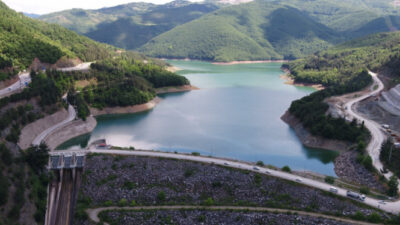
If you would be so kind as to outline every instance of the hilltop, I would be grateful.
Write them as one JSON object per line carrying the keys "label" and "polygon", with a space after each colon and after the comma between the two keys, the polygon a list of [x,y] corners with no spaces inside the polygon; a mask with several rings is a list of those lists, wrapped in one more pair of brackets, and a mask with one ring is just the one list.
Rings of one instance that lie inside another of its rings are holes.
{"label": "hilltop", "polygon": [[189,22],[217,9],[218,8],[215,4],[194,3],[179,0],[163,5],[156,5],[149,3],[133,3],[95,10],[73,9],[41,16],[39,19],[52,23],[56,23],[98,41],[110,44],[119,47],[127,49],[135,49],[146,43],[153,38],[181,24]]}
{"label": "hilltop", "polygon": [[151,56],[173,58],[190,58],[217,61],[272,59],[294,59],[303,57],[312,53],[326,49],[346,40],[377,32],[397,30],[399,16],[385,16],[397,12],[390,6],[389,1],[341,1],[300,1],[296,0],[280,1],[259,0],[244,4],[225,7],[191,22],[184,24],[158,36],[139,49]]}

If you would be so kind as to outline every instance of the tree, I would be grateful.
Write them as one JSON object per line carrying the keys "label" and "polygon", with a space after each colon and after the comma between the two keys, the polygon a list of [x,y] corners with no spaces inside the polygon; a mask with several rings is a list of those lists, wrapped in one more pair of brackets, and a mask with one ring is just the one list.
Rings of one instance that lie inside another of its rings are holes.
{"label": "tree", "polygon": [[362,140],[361,140],[358,142],[357,149],[360,153],[363,153],[365,151],[366,147],[366,145],[364,141]]}
{"label": "tree", "polygon": [[118,202],[118,206],[122,207],[126,206],[128,202],[127,199],[123,198]]}
{"label": "tree", "polygon": [[261,167],[265,165],[264,164],[263,161],[257,161],[256,165],[261,166]]}
{"label": "tree", "polygon": [[32,169],[37,172],[40,172],[44,170],[46,165],[48,164],[49,154],[48,155],[49,150],[48,146],[43,142],[38,146],[32,146],[26,150],[26,152],[24,156],[25,161],[29,164]]}
{"label": "tree", "polygon": [[335,178],[331,176],[326,176],[325,178],[325,182],[330,184],[334,184],[335,180]]}
{"label": "tree", "polygon": [[214,204],[214,200],[210,197],[209,197],[202,203],[206,206],[210,206]]}
{"label": "tree", "polygon": [[398,186],[399,184],[396,176],[392,175],[394,176],[391,176],[389,181],[388,184],[389,188],[388,193],[389,196],[396,196],[398,193]]}
{"label": "tree", "polygon": [[282,166],[282,171],[290,173],[291,171],[290,167],[288,166],[284,166],[283,168]]}
{"label": "tree", "polygon": [[160,191],[157,195],[157,199],[160,201],[165,201],[166,199],[166,195],[164,191]]}

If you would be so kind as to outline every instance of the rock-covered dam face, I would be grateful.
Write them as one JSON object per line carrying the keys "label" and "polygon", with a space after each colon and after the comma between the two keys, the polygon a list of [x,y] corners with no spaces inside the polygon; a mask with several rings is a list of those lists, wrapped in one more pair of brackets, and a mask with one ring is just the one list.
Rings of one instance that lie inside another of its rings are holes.
{"label": "rock-covered dam face", "polygon": [[53,172],[54,176],[52,180],[50,181],[48,189],[48,201],[45,221],[45,225],[68,225],[72,224],[72,219],[80,185],[81,185],[82,175],[85,159],[85,155],[81,154],[59,154],[55,153],[50,156],[48,168]]}
{"label": "rock-covered dam face", "polygon": [[393,88],[386,92],[383,92],[378,104],[385,110],[390,113],[397,116],[400,116],[400,85],[397,85],[397,86]]}

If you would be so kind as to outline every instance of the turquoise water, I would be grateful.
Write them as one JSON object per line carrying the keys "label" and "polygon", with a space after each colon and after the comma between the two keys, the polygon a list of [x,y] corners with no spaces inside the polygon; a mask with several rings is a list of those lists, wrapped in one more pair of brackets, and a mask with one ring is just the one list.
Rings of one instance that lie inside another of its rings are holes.
{"label": "turquoise water", "polygon": [[329,175],[334,175],[333,162],[338,153],[332,151],[309,149],[302,146],[292,129],[280,119],[293,100],[298,99],[313,92],[311,88],[286,85],[280,77],[282,73],[279,63],[248,64],[242,65],[214,65],[206,62],[188,61],[170,61],[170,63],[182,69],[179,74],[186,76],[192,84],[200,88],[200,90],[183,93],[165,94],[160,96],[163,100],[157,107],[150,111],[136,114],[99,117],[97,126],[90,136],[70,141],[64,148],[84,142],[105,138],[109,144],[126,147],[133,146],[137,149],[149,149],[184,152],[199,152],[204,155],[208,155],[231,158],[255,162],[261,159],[264,163],[281,167],[288,164],[292,169],[303,170],[309,170]]}

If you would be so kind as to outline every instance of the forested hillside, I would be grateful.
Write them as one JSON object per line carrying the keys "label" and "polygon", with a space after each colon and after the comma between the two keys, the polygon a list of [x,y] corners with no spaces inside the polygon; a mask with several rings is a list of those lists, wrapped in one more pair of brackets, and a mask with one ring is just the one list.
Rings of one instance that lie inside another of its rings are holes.
{"label": "forested hillside", "polygon": [[334,95],[339,95],[360,90],[371,83],[371,78],[366,70],[379,71],[398,76],[400,61],[400,32],[394,32],[392,33],[382,33],[371,35],[367,37],[347,42],[331,49],[317,53],[306,58],[288,63],[284,67],[290,70],[292,76],[297,82],[320,83],[326,86],[325,90],[316,92],[299,100],[293,102],[290,107],[289,112],[302,122],[305,127],[309,129],[312,134],[322,136],[327,138],[358,142],[359,146],[363,146],[360,150],[360,159],[367,168],[372,168],[370,164],[371,160],[364,152],[365,145],[365,139],[367,136],[367,132],[363,126],[359,127],[355,122],[349,123],[342,118],[333,118],[325,113],[329,107],[323,100]]}
{"label": "forested hillside", "polygon": [[68,102],[77,108],[78,116],[85,120],[90,113],[89,106],[99,108],[109,106],[126,106],[144,103],[155,97],[155,88],[168,86],[189,85],[188,79],[165,70],[165,63],[159,60],[148,58],[138,53],[121,51],[116,52],[114,48],[91,40],[59,26],[33,20],[11,10],[0,1],[0,55],[1,75],[13,68],[19,70],[28,67],[36,57],[47,63],[54,63],[62,57],[74,58],[78,57],[84,61],[96,60],[90,71],[65,73],[60,71],[48,69],[44,71],[31,71],[32,82],[22,92],[0,99],[0,225],[29,224],[43,224],[46,210],[47,196],[47,187],[50,175],[45,167],[48,162],[48,149],[46,145],[34,146],[21,150],[17,145],[22,129],[29,124],[43,117],[55,113],[68,105],[62,100],[63,94],[68,93]]}
{"label": "forested hillside", "polygon": [[323,0],[311,1],[288,0],[283,1],[258,0],[247,4],[226,7],[191,22],[175,28],[155,38],[143,46],[140,50],[152,56],[176,58],[190,58],[220,61],[266,59],[293,59],[303,57],[309,54],[325,49],[343,41],[367,34],[378,32],[395,30],[398,26],[397,16],[383,17],[390,14],[398,14],[397,10],[386,1],[360,1],[356,0],[344,1],[327,1]]}
{"label": "forested hillside", "polygon": [[399,9],[393,6],[393,0],[340,0],[336,1],[322,0],[305,1],[301,0],[257,0],[252,2],[235,5],[223,4],[219,1],[206,1],[206,3],[191,3],[184,1],[177,1],[159,6],[143,3],[135,3],[97,10],[81,10],[75,9],[42,16],[42,20],[60,24],[68,28],[82,33],[96,40],[129,49],[137,49],[151,56],[173,58],[187,58],[218,61],[270,59],[294,59],[303,57],[312,53],[326,49],[344,41],[373,33],[398,30],[399,26]]}
{"label": "forested hillside", "polygon": [[0,1],[0,69],[7,67],[16,67],[25,68],[29,66],[36,57],[42,62],[53,64],[58,61],[61,57],[73,58],[77,57],[84,61],[91,61],[110,57],[113,51],[112,47],[98,43],[68,30],[58,25],[52,25],[36,20],[31,19],[21,14],[9,9],[4,3]]}
{"label": "forested hillside", "polygon": [[399,71],[398,67],[399,63],[400,49],[400,32],[393,32],[391,33],[381,33],[347,42],[325,51],[320,52],[305,58],[288,63],[285,67],[289,69],[296,80],[300,82],[319,83],[328,86],[346,83],[349,80],[359,71],[363,69],[369,69],[375,71],[384,68],[389,68],[394,75]]}
{"label": "forested hillside", "polygon": [[153,38],[179,25],[196,19],[205,14],[213,11],[218,8],[212,4],[203,4],[191,3],[187,1],[175,1],[164,5],[156,5],[149,3],[134,3],[96,10],[84,10],[76,9],[45,15],[40,17],[41,20],[52,23],[56,23],[85,35],[95,40],[126,49],[135,49],[146,43]]}

